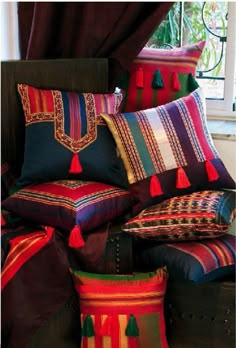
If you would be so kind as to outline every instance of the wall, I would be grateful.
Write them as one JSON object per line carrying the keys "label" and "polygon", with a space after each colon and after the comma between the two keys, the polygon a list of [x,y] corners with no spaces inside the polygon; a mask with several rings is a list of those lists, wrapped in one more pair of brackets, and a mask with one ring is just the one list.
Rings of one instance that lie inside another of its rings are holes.
{"label": "wall", "polygon": [[235,181],[236,181],[236,141],[234,140],[226,140],[214,139],[214,143],[220,156],[226,167],[228,171]]}

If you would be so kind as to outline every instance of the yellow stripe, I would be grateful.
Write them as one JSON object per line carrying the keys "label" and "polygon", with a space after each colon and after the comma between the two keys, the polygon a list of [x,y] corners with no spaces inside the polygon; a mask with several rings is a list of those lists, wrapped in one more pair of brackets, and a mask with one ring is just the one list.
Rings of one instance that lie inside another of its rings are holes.
{"label": "yellow stripe", "polygon": [[[172,56],[174,57],[164,57],[166,58],[160,57],[155,57],[158,59],[154,60],[156,59],[151,60],[151,58],[137,59],[136,58],[134,63],[139,63],[146,64],[151,65],[149,64],[164,65],[174,65],[175,67],[178,66],[196,66],[198,62],[199,58],[197,57],[176,57]],[[183,62],[176,62],[176,58],[179,60],[183,60]],[[186,60],[189,61],[191,61],[191,63],[187,63]],[[163,61],[158,61],[161,60]]]}
{"label": "yellow stripe", "polygon": [[109,306],[108,307],[126,306],[126,307],[139,305],[140,306],[144,306],[156,304],[159,304],[163,302],[164,297],[162,298],[156,299],[154,300],[138,301],[139,300],[130,302],[128,301],[109,301],[109,303],[106,302],[108,301],[103,301],[89,300],[89,302],[88,304],[85,298],[85,300],[81,298],[82,303],[81,303],[83,306],[83,300],[86,304],[86,306],[93,307],[101,307],[101,306],[105,307]]}
{"label": "yellow stripe", "polygon": [[95,299],[104,298],[119,298],[124,299],[129,298],[127,299],[138,298],[148,298],[152,297],[163,296],[165,292],[166,291],[156,291],[148,292],[150,291],[143,293],[145,292],[136,292],[132,294],[133,293],[128,294],[130,293],[121,294],[123,293],[103,293],[89,292],[89,289],[88,292],[84,293],[80,293],[80,298],[85,299],[90,299],[97,298]]}
{"label": "yellow stripe", "polygon": [[126,335],[125,334],[125,330],[127,326],[127,315],[119,315],[118,318],[119,318],[120,330],[120,347],[124,348],[128,348],[128,339]]}

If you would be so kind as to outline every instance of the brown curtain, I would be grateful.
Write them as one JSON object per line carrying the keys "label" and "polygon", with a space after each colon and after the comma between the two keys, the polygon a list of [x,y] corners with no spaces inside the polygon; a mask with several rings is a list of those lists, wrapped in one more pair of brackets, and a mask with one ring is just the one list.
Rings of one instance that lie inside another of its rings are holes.
{"label": "brown curtain", "polygon": [[110,77],[111,75],[110,87],[112,88],[121,72],[126,69],[148,40],[151,35],[168,12],[174,2],[18,2],[19,28],[21,59],[77,58],[82,57],[103,57],[110,58]]}

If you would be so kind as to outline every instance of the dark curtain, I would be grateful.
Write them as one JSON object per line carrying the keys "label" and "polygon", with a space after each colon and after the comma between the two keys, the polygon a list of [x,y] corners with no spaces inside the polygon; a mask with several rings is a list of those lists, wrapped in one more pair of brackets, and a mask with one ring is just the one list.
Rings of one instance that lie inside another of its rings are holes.
{"label": "dark curtain", "polygon": [[143,47],[173,4],[172,2],[18,2],[20,50],[22,59],[78,58],[81,57],[103,57],[110,58],[110,69],[109,74],[111,78],[109,82],[111,89],[115,86],[116,81],[121,72],[128,67],[131,62]]}

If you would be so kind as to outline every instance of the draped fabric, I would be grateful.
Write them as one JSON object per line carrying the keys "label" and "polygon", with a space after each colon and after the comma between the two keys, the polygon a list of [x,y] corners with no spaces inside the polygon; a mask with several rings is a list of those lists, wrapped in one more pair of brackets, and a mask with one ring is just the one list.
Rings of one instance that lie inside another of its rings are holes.
{"label": "draped fabric", "polygon": [[123,70],[127,68],[132,61],[143,47],[166,14],[172,6],[174,2],[18,2],[20,51],[22,59],[38,59],[100,57],[110,58],[110,79],[109,83],[111,90],[116,84],[117,79]]}

